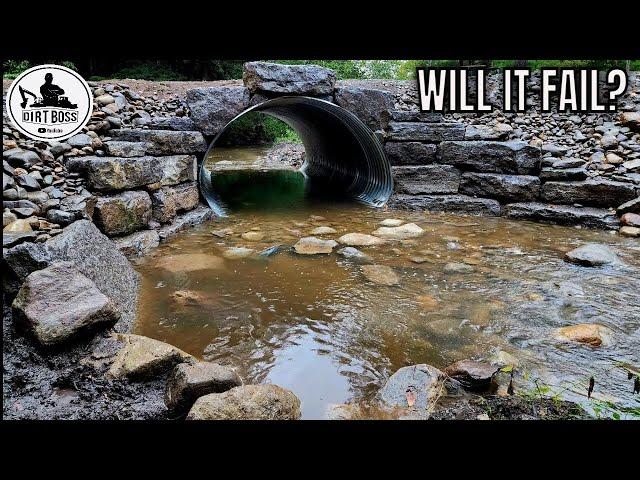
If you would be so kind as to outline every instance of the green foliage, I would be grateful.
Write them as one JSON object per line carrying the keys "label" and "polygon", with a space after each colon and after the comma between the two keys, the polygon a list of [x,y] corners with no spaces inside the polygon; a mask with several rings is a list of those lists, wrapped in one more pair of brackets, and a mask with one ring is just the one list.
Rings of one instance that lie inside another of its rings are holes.
{"label": "green foliage", "polygon": [[297,133],[289,126],[285,123],[273,117],[268,116],[264,116],[263,123],[266,138],[267,138],[274,143],[281,143],[285,142],[302,143]]}
{"label": "green foliage", "polygon": [[169,65],[163,62],[155,61],[151,62],[142,62],[127,66],[113,73],[112,78],[126,78],[148,80],[159,81],[182,80],[186,80],[186,77],[176,71]]}
{"label": "green foliage", "polygon": [[[9,79],[14,79],[26,70],[36,65],[28,60],[24,59],[20,60],[15,59],[3,60],[3,77]],[[73,62],[66,60],[59,61],[55,60],[48,60],[38,63],[47,63],[61,65],[71,69],[72,70],[77,71],[77,67]]]}

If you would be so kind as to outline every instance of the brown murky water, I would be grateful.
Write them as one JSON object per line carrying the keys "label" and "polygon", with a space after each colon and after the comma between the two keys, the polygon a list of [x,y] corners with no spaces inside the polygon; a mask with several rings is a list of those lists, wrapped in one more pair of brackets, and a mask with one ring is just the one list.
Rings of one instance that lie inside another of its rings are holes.
{"label": "brown murky water", "polygon": [[[201,358],[235,366],[247,382],[270,382],[292,389],[302,400],[304,418],[323,418],[328,404],[371,398],[389,375],[402,366],[425,362],[440,368],[462,358],[489,359],[502,349],[520,360],[520,388],[530,388],[537,377],[547,385],[564,388],[563,397],[582,400],[589,376],[594,375],[601,398],[637,407],[627,375],[616,363],[624,362],[638,366],[640,347],[640,299],[638,295],[640,246],[636,240],[618,238],[608,233],[491,218],[462,217],[372,209],[355,205],[319,205],[291,211],[246,211],[203,225],[166,243],[137,265],[143,277],[137,332],[169,342]],[[426,233],[417,239],[362,249],[378,264],[392,266],[400,276],[400,286],[375,285],[363,277],[360,266],[336,254],[299,257],[288,248],[317,226],[331,226],[339,232],[324,238],[336,238],[348,232],[371,233],[384,218],[397,218],[420,225]],[[593,269],[571,265],[562,260],[563,252],[587,242],[610,244],[630,267]],[[552,336],[554,328],[582,322],[596,322],[612,328],[615,339],[611,346],[597,348],[559,343]],[[267,258],[226,259],[222,256],[227,247],[247,247],[258,251],[280,243],[284,250]],[[448,262],[461,262],[474,267],[471,273],[446,274],[443,269]],[[265,235],[261,241],[246,241],[240,235],[255,229]],[[229,228],[233,233],[220,239],[209,232]],[[424,263],[413,263],[411,256],[421,256]]]}
{"label": "brown murky water", "polygon": [[[426,363],[442,368],[462,358],[490,360],[504,350],[519,359],[515,383],[518,393],[539,392],[585,403],[589,376],[596,379],[595,398],[602,402],[615,402],[619,407],[638,408],[640,403],[622,363],[640,368],[640,242],[603,232],[495,218],[468,217],[370,208],[360,205],[311,202],[289,197],[285,206],[261,208],[252,201],[243,209],[179,235],[136,263],[143,279],[136,332],[171,343],[200,358],[235,367],[247,383],[269,382],[291,389],[302,401],[303,418],[325,418],[330,404],[370,400],[394,371],[409,364]],[[391,266],[401,279],[398,286],[374,285],[362,275],[362,266],[336,254],[304,256],[293,253],[290,246],[319,226],[333,227],[338,233],[319,236],[331,240],[351,232],[371,234],[388,217],[416,223],[426,231],[420,238],[361,248],[376,264]],[[586,268],[565,263],[563,253],[588,242],[610,245],[627,265],[623,267]],[[552,336],[555,328],[586,322],[602,324],[613,330],[612,344],[598,348],[560,342]],[[223,258],[228,247],[247,247],[257,252],[280,244],[278,254],[238,259]],[[458,261],[473,268],[467,273],[445,273],[445,264]],[[249,231],[255,240],[241,238]]]}

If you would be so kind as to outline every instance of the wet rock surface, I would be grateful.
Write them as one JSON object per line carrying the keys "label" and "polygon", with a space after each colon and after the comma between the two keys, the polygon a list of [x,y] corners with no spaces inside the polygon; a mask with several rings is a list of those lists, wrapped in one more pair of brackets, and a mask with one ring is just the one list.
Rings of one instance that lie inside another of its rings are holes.
{"label": "wet rock surface", "polygon": [[410,408],[416,410],[432,410],[439,397],[446,392],[445,383],[445,375],[438,369],[426,364],[419,364],[401,368],[390,377],[384,386],[378,393],[376,398],[384,405],[388,407]]}
{"label": "wet rock surface", "polygon": [[187,416],[187,420],[296,420],[300,418],[300,400],[290,391],[274,385],[247,385],[233,388],[223,393],[215,393],[203,396],[197,399]]}
{"label": "wet rock surface", "polygon": [[589,267],[595,267],[605,265],[613,265],[620,264],[621,262],[615,253],[605,246],[596,244],[588,244],[565,253],[565,259],[569,262]]}
{"label": "wet rock surface", "polygon": [[304,255],[327,254],[332,253],[333,249],[338,244],[333,240],[323,240],[316,237],[306,237],[299,240],[294,246],[294,251],[298,254]]}

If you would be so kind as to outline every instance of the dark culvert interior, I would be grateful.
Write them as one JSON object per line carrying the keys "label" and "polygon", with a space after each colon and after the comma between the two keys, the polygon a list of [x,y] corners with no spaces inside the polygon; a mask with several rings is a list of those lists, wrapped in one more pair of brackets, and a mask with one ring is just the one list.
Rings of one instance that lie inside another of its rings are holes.
{"label": "dark culvert interior", "polygon": [[[390,166],[381,144],[372,131],[350,112],[327,101],[306,97],[282,97],[266,101],[248,109],[236,117],[213,139],[200,169],[199,181],[202,193],[211,208],[219,215],[224,216],[229,207],[220,191],[227,188],[243,189],[250,183],[255,191],[279,190],[286,193],[296,192],[295,179],[292,174],[302,175],[305,186],[304,191],[306,196],[327,196],[358,201],[376,207],[384,205],[393,191],[393,183]],[[295,131],[303,144],[305,153],[304,162],[298,172],[284,172],[264,171],[232,176],[227,175],[222,181],[219,174],[209,168],[206,160],[220,144],[233,124],[253,113],[258,113],[273,117],[285,123]]]}

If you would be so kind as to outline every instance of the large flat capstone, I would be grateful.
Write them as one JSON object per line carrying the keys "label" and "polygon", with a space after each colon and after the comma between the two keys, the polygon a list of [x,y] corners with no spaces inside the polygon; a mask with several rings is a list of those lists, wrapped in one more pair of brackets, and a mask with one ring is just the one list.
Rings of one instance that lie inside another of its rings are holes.
{"label": "large flat capstone", "polygon": [[389,201],[389,206],[411,210],[423,210],[437,212],[454,212],[466,214],[493,216],[500,216],[501,212],[501,207],[499,202],[492,199],[471,197],[471,196],[457,194],[449,195],[420,195],[394,194]]}
{"label": "large flat capstone", "polygon": [[457,193],[460,183],[460,173],[458,169],[449,165],[437,165],[405,166],[393,167],[392,172],[394,180],[395,192],[414,195],[423,194],[436,194]]}
{"label": "large flat capstone", "polygon": [[207,148],[207,144],[202,134],[198,131],[147,130],[131,129],[112,130],[111,135],[118,140],[132,142],[144,142],[148,143],[146,152],[151,155],[164,155],[204,153]]}
{"label": "large flat capstone", "polygon": [[509,202],[534,200],[538,198],[540,186],[540,179],[536,176],[517,175],[486,173],[467,172],[462,175],[460,187],[460,192],[465,194],[474,196],[494,198],[504,202]]}
{"label": "large flat capstone", "polygon": [[540,168],[540,149],[529,145],[523,141],[510,141],[506,142],[490,141],[444,141],[439,145],[442,163],[454,165],[462,169],[480,172],[531,175],[537,174]]}
{"label": "large flat capstone", "polygon": [[333,70],[316,65],[287,65],[265,62],[246,62],[243,67],[243,80],[245,85],[252,93],[261,92],[280,94],[290,94],[315,96],[332,94],[335,86],[336,76]]}
{"label": "large flat capstone", "polygon": [[369,89],[357,87],[338,87],[335,92],[335,103],[345,109],[356,115],[359,119],[373,130],[377,130],[381,128],[383,112],[387,112],[393,108],[394,104],[394,96],[389,92],[376,89]]}
{"label": "large flat capstone", "polygon": [[562,204],[572,204],[576,203],[596,207],[616,207],[625,202],[636,198],[635,188],[632,184],[597,178],[593,178],[585,181],[563,182],[558,182],[552,181],[544,183],[541,189],[541,194],[543,199],[551,203]]}
{"label": "large flat capstone", "polygon": [[570,205],[553,205],[544,203],[532,202],[524,202],[522,203],[514,203],[504,206],[504,212],[505,216],[512,218],[539,221],[570,225],[582,225],[593,228],[610,229],[617,228],[620,223],[618,218],[608,210],[589,207],[577,207]]}
{"label": "large flat capstone", "polygon": [[156,157],[146,156],[134,158],[120,157],[102,157],[90,156],[74,161],[74,169],[85,172],[90,190],[105,191],[112,191],[136,188],[157,182],[162,179],[162,171]]}

